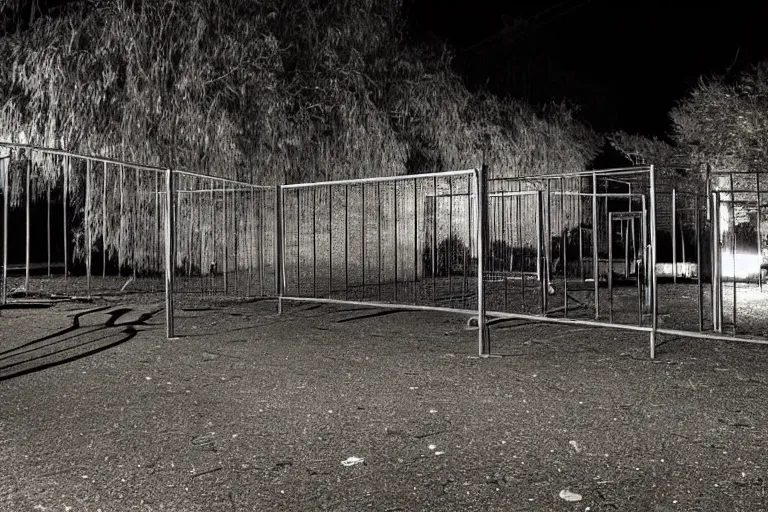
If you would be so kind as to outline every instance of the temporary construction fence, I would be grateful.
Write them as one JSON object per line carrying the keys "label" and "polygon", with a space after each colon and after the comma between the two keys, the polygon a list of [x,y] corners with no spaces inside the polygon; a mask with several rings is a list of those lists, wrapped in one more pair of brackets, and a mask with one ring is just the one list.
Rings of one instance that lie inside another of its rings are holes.
{"label": "temporary construction fence", "polygon": [[764,239],[760,214],[764,209],[760,175],[745,185],[738,179],[713,176],[705,190],[678,190],[660,181],[653,166],[491,179],[484,168],[440,173],[272,186],[261,186],[186,172],[49,149],[0,142],[7,150],[0,162],[3,209],[2,301],[139,293],[165,301],[167,334],[170,338],[185,330],[175,321],[225,298],[277,298],[279,312],[286,301],[355,304],[387,308],[453,312],[468,316],[478,324],[478,350],[482,357],[492,353],[487,323],[507,318],[610,327],[648,333],[653,358],[660,334],[766,343],[766,301],[762,292]]}
{"label": "temporary construction fence", "polygon": [[165,209],[160,195],[166,186],[166,170],[149,166],[125,163],[105,158],[81,155],[60,151],[2,144],[0,148],[8,149],[0,164],[3,183],[3,274],[2,301],[39,296],[66,297],[90,296],[123,291],[161,292],[163,288]]}
{"label": "temporary construction fence", "polygon": [[472,217],[477,211],[472,206],[475,170],[442,173],[280,186],[281,214],[280,238],[283,258],[281,300],[316,300],[320,299],[364,302],[369,304],[420,306],[447,309],[475,309],[477,305],[476,266],[476,238],[472,228],[478,224]]}
{"label": "temporary construction fence", "polygon": [[199,174],[26,145],[0,143],[0,177],[2,181],[2,234],[3,238],[1,303],[28,301],[35,298],[64,299],[122,295],[142,295],[142,300],[166,302],[168,336],[175,334],[173,304],[188,310],[230,297],[274,297],[276,280],[275,225],[275,189]]}
{"label": "temporary construction fence", "polygon": [[479,351],[482,356],[490,353],[489,338],[485,324],[483,282],[484,249],[481,218],[485,217],[484,203],[477,204],[476,197],[484,197],[485,169],[277,186],[278,212],[277,232],[279,261],[278,310],[282,311],[283,301],[297,301],[354,304],[390,308],[462,313],[477,318]]}
{"label": "temporary construction fence", "polygon": [[[168,295],[179,311],[192,311],[225,300],[236,298],[274,297],[276,288],[276,238],[275,234],[276,202],[275,188],[254,185],[182,171],[167,171],[171,179],[169,190],[161,193],[164,201],[170,193],[171,201],[167,207],[172,212],[171,233],[166,235],[174,249],[166,273],[172,293]],[[171,333],[184,333],[173,325],[168,328]]]}
{"label": "temporary construction fence", "polygon": [[[750,283],[735,283],[721,264],[728,251],[722,242],[734,230],[723,230],[720,222],[709,222],[706,211],[713,209],[722,213],[723,194],[677,189],[659,178],[653,166],[634,167],[485,180],[485,169],[446,173],[280,186],[280,287],[277,301],[302,301],[350,303],[389,308],[449,311],[470,315],[478,321],[480,355],[490,354],[490,338],[484,320],[509,318],[610,327],[649,333],[650,355],[654,357],[659,334],[765,343],[768,330],[743,328],[724,336],[722,291],[730,281],[733,291]],[[753,324],[760,324],[768,301],[762,296],[753,297],[741,292],[741,302],[730,300],[734,313],[749,316]]]}

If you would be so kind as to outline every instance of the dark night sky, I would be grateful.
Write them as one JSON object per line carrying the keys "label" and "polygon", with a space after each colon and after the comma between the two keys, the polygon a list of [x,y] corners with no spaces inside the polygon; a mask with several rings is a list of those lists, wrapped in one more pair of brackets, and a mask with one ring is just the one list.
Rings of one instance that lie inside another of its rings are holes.
{"label": "dark night sky", "polygon": [[585,0],[526,2],[505,2],[417,0],[409,6],[410,32],[415,39],[447,41],[456,51],[455,66],[471,89],[483,84],[496,93],[526,97],[535,103],[568,98],[582,106],[582,118],[600,130],[620,129],[652,135],[663,135],[669,125],[667,112],[697,83],[699,76],[727,72],[736,73],[768,57],[768,5],[759,7],[733,2],[705,7],[674,7],[654,2],[612,2],[608,0]]}

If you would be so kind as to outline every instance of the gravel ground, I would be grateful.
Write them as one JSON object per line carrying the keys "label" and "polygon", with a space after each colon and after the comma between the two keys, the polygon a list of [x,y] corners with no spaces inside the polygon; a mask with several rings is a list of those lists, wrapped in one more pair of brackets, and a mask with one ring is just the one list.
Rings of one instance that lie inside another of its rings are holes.
{"label": "gravel ground", "polygon": [[[179,311],[178,325],[191,335],[166,341],[162,303],[143,303],[62,304],[46,309],[6,309],[0,317],[0,511],[32,511],[457,510],[639,510],[768,510],[768,427],[765,396],[768,391],[768,346],[665,338],[654,362],[647,359],[647,336],[609,329],[502,322],[492,328],[493,349],[501,358],[475,359],[477,331],[465,330],[465,318],[451,315],[312,305],[288,305],[280,318],[272,301],[233,303]],[[566,501],[559,494],[566,490],[581,496],[581,501]],[[341,464],[352,456],[363,460],[351,466]]]}

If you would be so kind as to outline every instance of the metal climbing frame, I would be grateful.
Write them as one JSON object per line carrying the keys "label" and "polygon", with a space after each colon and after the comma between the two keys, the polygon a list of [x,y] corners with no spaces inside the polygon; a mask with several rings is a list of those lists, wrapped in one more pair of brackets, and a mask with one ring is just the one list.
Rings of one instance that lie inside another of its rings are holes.
{"label": "metal climbing frame", "polygon": [[[489,315],[501,318],[534,319],[548,322],[607,326],[649,333],[652,358],[656,344],[655,262],[655,174],[651,166],[533,176],[494,179],[489,182],[489,245],[485,291]],[[616,287],[616,273],[630,286]]]}

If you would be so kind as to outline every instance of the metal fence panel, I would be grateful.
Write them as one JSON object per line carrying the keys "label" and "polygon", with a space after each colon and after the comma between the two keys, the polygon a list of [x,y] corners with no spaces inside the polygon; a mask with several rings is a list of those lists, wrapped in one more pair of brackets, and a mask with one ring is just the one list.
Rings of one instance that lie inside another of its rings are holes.
{"label": "metal fence panel", "polygon": [[473,190],[474,171],[464,171],[382,179],[354,180],[282,186],[281,191],[283,210],[282,232],[284,265],[284,299],[346,301],[389,306],[398,305],[427,309],[470,310],[477,307],[476,232],[476,201]]}

